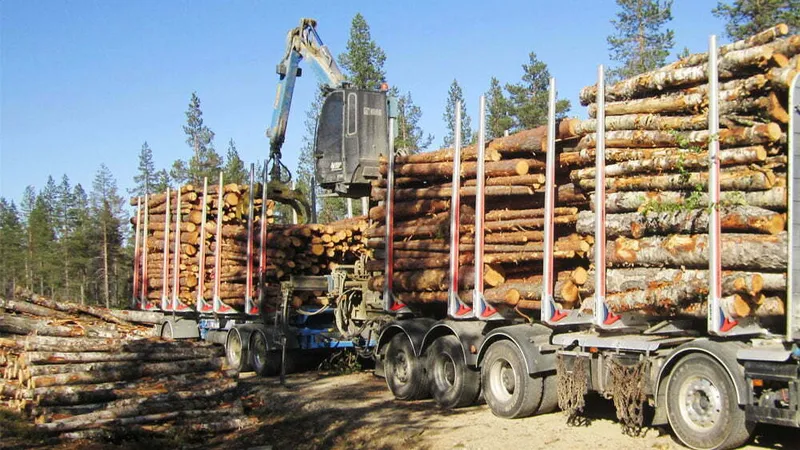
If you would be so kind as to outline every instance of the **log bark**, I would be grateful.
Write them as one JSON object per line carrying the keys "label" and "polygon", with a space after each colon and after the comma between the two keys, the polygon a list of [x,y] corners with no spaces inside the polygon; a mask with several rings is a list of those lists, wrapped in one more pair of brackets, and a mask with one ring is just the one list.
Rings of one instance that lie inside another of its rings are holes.
{"label": "log bark", "polygon": [[[453,170],[453,162],[441,162],[439,163],[415,164],[406,164],[396,165],[394,175],[404,177],[433,178],[451,178]],[[523,159],[516,159],[484,163],[486,177],[499,177],[519,175],[524,175],[528,173],[529,167],[528,161]],[[462,178],[474,178],[477,173],[477,162],[463,162],[461,166],[461,174]],[[380,165],[380,174],[386,177],[387,165]]]}
{"label": "log bark", "polygon": [[[720,46],[718,50],[718,55],[721,56],[729,52],[766,44],[774,41],[782,36],[788,35],[789,29],[786,24],[779,24],[744,39]],[[675,68],[697,66],[708,63],[708,53],[697,53],[692,54],[666,66],[668,68]]]}
{"label": "log bark", "polygon": [[[672,132],[652,130],[623,130],[606,132],[606,147],[650,147],[654,148],[661,147],[676,147],[681,145],[697,146],[705,149],[711,137],[707,130],[684,132]],[[780,126],[776,123],[767,123],[746,127],[730,128],[719,130],[718,140],[722,148],[747,146],[777,142],[783,136]],[[590,133],[583,137],[576,148],[578,150],[595,147],[596,141],[596,133]]]}
{"label": "log bark", "polygon": [[10,300],[6,300],[0,297],[0,308],[10,311],[29,314],[41,317],[49,317],[59,319],[63,319],[71,317],[68,314],[49,308],[22,301]]}
{"label": "log bark", "polygon": [[[677,285],[683,283],[708,286],[710,281],[708,270],[653,268],[646,268],[638,267],[634,268],[608,269],[606,276],[606,293],[620,293],[632,290],[646,290],[668,285]],[[763,291],[766,285],[764,280],[772,274],[753,272],[731,271],[723,271],[722,284],[722,295],[727,296],[737,294],[754,297]],[[582,293],[589,295],[594,292],[593,283],[587,283],[581,289]],[[590,279],[594,278],[595,274],[593,270],[587,272]]]}
{"label": "log bark", "polygon": [[[449,270],[426,270],[424,271],[402,272],[395,272],[393,278],[393,289],[399,291],[446,291],[449,286]],[[505,281],[505,275],[499,267],[484,265],[484,280],[485,286],[492,287],[498,286]],[[459,285],[461,289],[470,289],[474,287],[474,266],[461,266],[459,270]],[[368,286],[371,290],[380,292],[384,289],[385,275],[378,275],[370,279]]]}
{"label": "log bark", "polygon": [[[709,214],[704,208],[695,210],[659,212],[607,214],[605,218],[605,231],[608,238],[624,237],[639,238],[649,235],[684,234],[696,234],[708,232]],[[724,232],[750,232],[766,234],[777,234],[785,230],[786,222],[784,215],[760,208],[749,206],[734,206],[720,208],[720,219],[721,227]],[[594,235],[595,214],[588,211],[583,211],[578,214],[576,226],[577,232],[588,235]]]}
{"label": "log bark", "polygon": [[[637,211],[647,204],[679,205],[684,203],[689,194],[685,192],[657,192],[653,191],[645,192],[628,191],[608,194],[606,198],[606,213],[617,213]],[[731,191],[721,193],[721,200],[723,204],[742,204],[777,211],[785,211],[787,207],[787,189],[782,187],[775,187],[767,190],[751,192]],[[708,207],[708,197],[706,193],[702,193],[697,198],[697,207]],[[593,200],[593,194],[589,197]]]}
{"label": "log bark", "polygon": [[[450,200],[420,200],[408,202],[396,202],[394,206],[393,212],[395,220],[411,217],[415,217],[423,215],[433,214],[450,210]],[[385,220],[386,211],[384,205],[380,205],[370,209],[369,216],[370,220],[380,221]]]}
{"label": "log bark", "polygon": [[[672,147],[664,148],[606,148],[605,156],[607,171],[612,164],[630,161],[677,158],[683,155],[685,157],[696,153],[690,150]],[[720,151],[721,165],[731,165],[744,164],[755,158],[759,162],[765,159],[760,157],[762,150],[766,153],[767,149],[763,146],[749,146],[736,148],[724,149]],[[593,165],[595,161],[595,148],[588,148],[582,150],[565,152],[559,155],[559,163],[563,166],[572,166]],[[697,154],[707,156],[707,152],[697,152]],[[740,157],[737,155],[745,155]]]}
{"label": "log bark", "polygon": [[[605,176],[610,177],[616,177],[633,174],[648,173],[673,172],[679,170],[708,169],[708,152],[701,152],[683,151],[671,155],[646,159],[629,160],[605,166]],[[752,146],[721,150],[718,155],[722,166],[731,166],[762,162],[767,159],[767,150],[762,146]],[[594,179],[597,170],[593,167],[570,171],[570,177],[574,182],[583,179]]]}
{"label": "log bark", "polygon": [[[708,172],[690,172],[686,174],[644,175],[615,178],[611,177],[606,179],[606,189],[611,192],[648,190],[659,191],[690,191],[698,189],[707,189],[708,179]],[[719,180],[721,189],[727,191],[764,191],[774,187],[775,177],[773,172],[768,170],[738,169],[739,170],[721,172]],[[595,190],[595,179],[580,179],[577,184],[580,188],[586,191]]]}
{"label": "log bark", "polygon": [[[627,266],[657,267],[668,266],[673,267],[704,268],[708,266],[708,235],[674,235],[666,237],[651,237],[639,239],[618,238],[607,243],[607,262],[610,267]],[[777,271],[786,270],[788,258],[787,251],[787,233],[774,235],[722,234],[721,249],[722,266],[727,269],[732,269]]]}

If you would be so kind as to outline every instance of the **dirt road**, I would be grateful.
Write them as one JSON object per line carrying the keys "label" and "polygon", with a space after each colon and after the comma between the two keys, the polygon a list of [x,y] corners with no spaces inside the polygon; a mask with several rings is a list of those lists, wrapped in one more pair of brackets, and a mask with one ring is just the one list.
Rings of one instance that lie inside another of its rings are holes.
{"label": "dirt road", "polygon": [[[217,448],[237,448],[314,449],[517,449],[575,450],[584,448],[621,450],[634,449],[682,449],[667,432],[649,428],[643,436],[631,437],[623,434],[615,416],[612,403],[597,397],[588,398],[589,422],[587,426],[567,426],[564,415],[557,413],[518,420],[497,419],[484,404],[455,411],[440,411],[432,401],[396,402],[386,388],[384,380],[369,373],[357,373],[343,376],[323,376],[315,374],[291,375],[285,388],[274,379],[246,378],[242,383],[247,402],[253,406],[252,414],[260,418],[260,424],[257,428],[240,432],[233,442],[227,439],[210,443]],[[800,449],[800,433],[795,429],[775,427],[759,427],[755,441],[747,449]]]}

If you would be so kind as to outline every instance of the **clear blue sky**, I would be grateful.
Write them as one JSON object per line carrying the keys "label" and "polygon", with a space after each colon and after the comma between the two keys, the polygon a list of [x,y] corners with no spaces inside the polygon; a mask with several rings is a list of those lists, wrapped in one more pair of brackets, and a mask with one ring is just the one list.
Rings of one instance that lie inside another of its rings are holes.
{"label": "clear blue sky", "polygon": [[[102,162],[109,166],[123,190],[131,186],[138,162],[137,155],[144,140],[150,144],[158,167],[169,167],[173,160],[190,156],[181,127],[192,90],[201,98],[205,122],[216,134],[216,146],[222,154],[232,137],[247,164],[267,156],[269,142],[263,134],[270,120],[277,77],[274,68],[284,52],[284,35],[303,17],[317,18],[319,34],[335,55],[344,52],[352,16],[361,11],[371,27],[372,37],[385,50],[388,82],[411,94],[423,111],[422,128],[435,135],[437,147],[445,133],[442,118],[448,87],[455,77],[462,86],[475,127],[479,96],[486,90],[492,75],[504,82],[517,82],[532,50],[557,79],[560,95],[573,101],[572,115],[586,116],[576,97],[580,88],[594,81],[598,64],[608,64],[607,37],[616,8],[613,0],[509,1],[296,1],[194,0],[82,1],[3,0],[0,6],[0,195],[18,201],[26,184],[41,188],[50,174],[58,181],[64,173],[90,190],[92,177]],[[709,33],[723,34],[723,24],[710,13],[717,0],[676,0],[673,7],[676,53],[685,46],[694,51],[705,50]],[[316,82],[310,70],[299,80],[284,149],[285,163],[293,170],[302,135],[303,114],[310,102]]]}

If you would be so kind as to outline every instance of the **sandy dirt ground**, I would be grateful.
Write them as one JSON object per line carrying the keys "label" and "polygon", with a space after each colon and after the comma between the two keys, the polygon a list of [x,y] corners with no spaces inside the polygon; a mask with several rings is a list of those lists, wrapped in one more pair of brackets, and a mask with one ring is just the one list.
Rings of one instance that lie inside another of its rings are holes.
{"label": "sandy dirt ground", "polygon": [[[397,402],[389,392],[383,379],[368,373],[362,372],[343,376],[325,376],[317,374],[301,374],[288,377],[287,386],[281,386],[276,379],[244,378],[241,384],[247,402],[260,423],[257,427],[239,432],[237,437],[209,443],[214,447],[229,448],[283,449],[531,449],[566,450],[585,449],[683,449],[667,431],[651,428],[639,437],[625,436],[616,420],[612,402],[596,397],[587,398],[587,426],[568,426],[562,412],[516,420],[508,420],[495,417],[485,404],[453,411],[442,411],[430,400],[411,402]],[[800,431],[788,428],[760,426],[754,439],[746,449],[800,449]]]}

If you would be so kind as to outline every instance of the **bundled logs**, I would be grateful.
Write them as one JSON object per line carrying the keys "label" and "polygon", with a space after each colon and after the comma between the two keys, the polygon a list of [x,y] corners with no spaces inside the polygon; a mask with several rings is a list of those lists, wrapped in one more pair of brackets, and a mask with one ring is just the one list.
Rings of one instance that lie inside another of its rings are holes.
{"label": "bundled logs", "polygon": [[172,341],[148,336],[152,329],[126,321],[108,309],[53,301],[21,291],[15,300],[0,299],[0,369],[0,404],[19,411],[31,418],[42,436],[59,435],[64,438],[82,438],[93,437],[121,427],[131,430],[145,427],[149,432],[166,427],[194,432],[206,430],[221,431],[237,429],[250,423],[235,395],[237,384],[235,371],[225,370],[222,347],[196,341]]}
{"label": "bundled logs", "polygon": [[[177,256],[178,298],[186,305],[193,306],[200,293],[207,302],[214,297],[217,257],[219,257],[219,298],[227,305],[237,309],[243,308],[247,294],[248,261],[252,265],[253,290],[249,295],[257,297],[261,256],[261,228],[262,214],[266,218],[267,228],[264,273],[265,291],[269,300],[277,301],[279,290],[278,282],[292,275],[311,275],[326,274],[338,264],[352,264],[367,252],[362,237],[368,222],[364,217],[343,220],[326,225],[316,224],[286,225],[274,223],[272,215],[275,203],[268,201],[266,211],[262,211],[261,184],[254,185],[253,226],[252,236],[248,231],[249,194],[247,185],[230,184],[223,186],[221,197],[218,186],[210,186],[206,196],[191,185],[181,187],[180,220],[180,243]],[[164,296],[170,300],[175,289],[174,278],[176,267],[175,241],[177,195],[170,193],[170,231],[168,239],[165,243],[165,226],[167,218],[167,194],[149,195],[146,204],[132,221],[135,225],[138,219],[144,229],[144,209],[148,210],[146,239],[147,255],[141,255],[147,266],[147,275],[142,275],[147,298],[156,302]],[[134,198],[130,203],[144,205],[144,198]],[[207,205],[205,221],[203,215],[203,202]]]}
{"label": "bundled logs", "polygon": [[[708,292],[708,237],[710,208],[718,208],[722,232],[723,308],[732,319],[751,316],[762,318],[784,314],[784,299],[788,254],[786,228],[787,194],[787,160],[788,84],[800,68],[800,36],[786,36],[788,27],[779,25],[746,39],[719,48],[720,93],[719,97],[720,131],[717,137],[708,133],[708,54],[691,55],[659,69],[606,86],[605,133],[606,182],[607,304],[612,313],[636,311],[654,316],[673,315],[704,317]],[[594,201],[596,130],[596,86],[585,87],[580,94],[581,102],[589,107],[590,120],[567,120],[568,127],[581,139],[575,148],[560,155],[560,161],[575,189]],[[715,139],[719,142],[721,204],[711,205],[708,198],[709,168],[708,144]],[[595,213],[589,210],[577,213],[576,231],[583,236],[594,236]],[[592,297],[593,285],[589,283],[578,288],[584,298]]]}
{"label": "bundled logs", "polygon": [[[544,215],[545,153],[546,127],[539,127],[490,141],[485,147],[485,195],[484,298],[501,311],[539,309],[541,301]],[[451,200],[454,150],[450,149],[395,157],[393,292],[397,300],[410,305],[432,303],[444,306],[448,296]],[[588,198],[575,190],[568,180],[559,180],[555,221],[556,236],[554,252],[558,273],[555,287],[558,301],[573,303],[579,299],[578,285],[586,282],[587,266],[584,261],[593,241],[592,236],[580,236],[574,232],[579,210],[586,207]],[[459,294],[462,301],[471,304],[475,283],[474,257],[475,245],[475,209],[477,178],[477,145],[462,148],[459,254],[460,279]],[[367,232],[369,247],[377,250],[378,258],[367,267],[383,272],[386,225],[385,210],[386,179],[374,184],[373,199],[383,202],[369,211],[373,225]],[[370,281],[369,288],[376,291],[383,290],[385,275],[376,275]],[[559,127],[559,138],[569,137],[569,128]],[[385,163],[380,169],[385,176],[388,167]]]}

